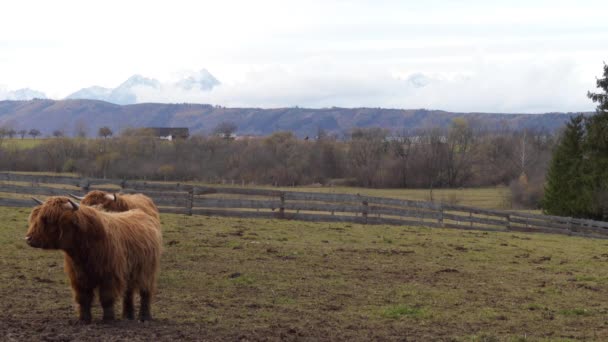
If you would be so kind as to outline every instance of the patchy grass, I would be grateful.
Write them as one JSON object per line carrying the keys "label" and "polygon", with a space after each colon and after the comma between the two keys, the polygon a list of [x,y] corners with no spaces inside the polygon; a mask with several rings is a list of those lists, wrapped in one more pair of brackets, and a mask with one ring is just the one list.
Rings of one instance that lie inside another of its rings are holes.
{"label": "patchy grass", "polygon": [[69,287],[62,271],[62,254],[57,251],[42,251],[30,248],[23,241],[29,209],[0,208],[0,322],[0,336],[8,336],[16,340],[62,340],[119,340],[123,339],[138,340],[354,340],[537,341],[608,340],[607,313],[608,241],[539,234],[498,233],[407,227],[207,217],[197,216],[163,215],[164,250],[159,288],[153,307],[156,320],[147,325],[121,321],[110,325],[101,324],[99,304],[95,306],[93,326],[84,328],[68,324],[75,318]]}
{"label": "patchy grass", "polygon": [[[472,188],[448,189],[434,189],[432,193],[432,200],[436,202],[473,206],[482,208],[501,209],[511,209],[510,195],[510,191],[508,187],[502,186],[498,187]],[[334,193],[357,194],[381,197],[425,201],[431,201],[431,192],[427,189],[382,189],[351,187],[302,186],[298,187],[281,187],[259,186],[259,188],[264,188],[291,191]],[[234,187],[241,187],[237,183]],[[211,186],[215,186],[212,184],[205,184]]]}
{"label": "patchy grass", "polygon": [[414,317],[414,318],[423,316],[423,310],[419,308],[415,308],[405,305],[399,305],[397,306],[393,306],[385,309],[382,314],[385,318],[398,319],[402,317]]}
{"label": "patchy grass", "polygon": [[[488,188],[473,188],[451,189],[434,189],[432,199],[437,202],[473,206],[482,208],[505,209],[510,209],[510,190],[506,187],[492,187]],[[358,193],[373,196],[425,201],[430,201],[431,198],[429,189],[368,189],[343,187],[324,189],[328,188],[318,188],[302,187],[301,191],[327,191],[339,193]]]}
{"label": "patchy grass", "polygon": [[[510,191],[508,187],[501,186],[497,187],[475,188],[445,189],[434,189],[432,193],[432,199],[437,202],[472,206],[481,208],[498,209],[511,209],[510,196]],[[292,187],[251,186],[246,186],[252,188],[269,189],[289,191],[313,192],[347,194],[357,194],[381,197],[425,201],[431,201],[431,192],[427,189],[382,189],[351,187],[306,186]],[[38,175],[50,175],[79,177],[73,173],[29,172],[17,172],[15,173]],[[224,185],[202,183],[196,182],[185,182],[191,184],[209,186],[233,186],[228,184]],[[29,139],[31,144],[35,144],[43,139]],[[526,210],[528,212],[541,213],[538,211]],[[103,185],[106,187],[119,187],[112,185]],[[235,183],[234,187],[241,187],[241,185]],[[12,139],[16,142],[22,139]],[[227,197],[224,193],[221,197]]]}
{"label": "patchy grass", "polygon": [[33,138],[23,138],[25,139],[17,138],[6,138],[3,143],[5,148],[11,148],[23,150],[24,149],[30,149],[39,145],[43,143],[47,139],[43,138],[31,139]]}
{"label": "patchy grass", "polygon": [[593,314],[590,310],[581,308],[576,308],[572,309],[567,309],[561,310],[558,312],[562,315],[567,316],[590,316]]}

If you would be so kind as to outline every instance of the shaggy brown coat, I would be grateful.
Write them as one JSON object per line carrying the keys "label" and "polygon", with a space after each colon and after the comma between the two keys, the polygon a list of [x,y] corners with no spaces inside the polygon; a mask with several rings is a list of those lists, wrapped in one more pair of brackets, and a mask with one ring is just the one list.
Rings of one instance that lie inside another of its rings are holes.
{"label": "shaggy brown coat", "polygon": [[92,206],[97,206],[106,211],[119,212],[135,209],[140,209],[149,215],[159,220],[160,218],[158,209],[151,198],[142,194],[113,194],[98,190],[93,190],[86,194],[86,196],[81,200],[81,204]]}
{"label": "shaggy brown coat", "polygon": [[114,311],[113,306],[116,299],[123,297],[123,317],[130,319],[134,319],[133,293],[138,290],[141,298],[140,320],[150,320],[150,300],[156,289],[156,281],[159,269],[162,246],[162,239],[159,221],[137,209],[119,213],[104,212],[84,205],[80,207],[65,197],[50,197],[47,201],[33,209],[29,218],[29,227],[26,237],[27,242],[31,247],[47,249],[58,249],[63,251],[65,271],[69,278],[78,307],[80,322],[91,323],[91,305],[95,289],[99,290],[100,301],[103,308],[103,320],[114,320]]}

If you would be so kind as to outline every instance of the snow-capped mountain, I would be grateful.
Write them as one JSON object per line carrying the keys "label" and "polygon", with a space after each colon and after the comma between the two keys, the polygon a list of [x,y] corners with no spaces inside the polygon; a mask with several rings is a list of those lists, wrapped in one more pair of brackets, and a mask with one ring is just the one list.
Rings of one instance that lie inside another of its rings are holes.
{"label": "snow-capped mountain", "polygon": [[420,73],[414,73],[407,78],[407,82],[412,86],[415,88],[422,88],[430,84],[430,83],[434,81],[429,77],[424,74]]}
{"label": "snow-capped mountain", "polygon": [[154,79],[144,77],[140,75],[133,75],[128,79],[117,87],[118,88],[113,89],[108,100],[106,101],[118,104],[133,104],[137,103],[137,96],[136,91],[146,88],[156,89],[160,89],[161,85],[159,81]]}
{"label": "snow-capped mountain", "polygon": [[207,91],[220,84],[220,83],[207,69],[203,69],[198,72],[192,74],[175,83],[176,86],[184,90],[200,90]]}
{"label": "snow-capped mountain", "polygon": [[15,100],[22,101],[34,99],[36,98],[41,99],[47,99],[46,95],[42,92],[38,91],[28,88],[19,89],[12,91],[8,91],[4,96],[6,100]]}
{"label": "snow-capped mountain", "polygon": [[129,104],[133,104],[137,103],[136,89],[146,88],[159,89],[161,85],[159,81],[136,74],[132,76],[117,87],[113,89],[97,86],[93,86],[88,88],[84,88],[66,97],[68,99],[91,99],[104,101],[122,105]]}
{"label": "snow-capped mountain", "polygon": [[171,90],[175,89],[183,91],[208,91],[221,83],[210,73],[205,68],[200,71],[193,73],[172,84],[164,84],[155,79],[145,77],[137,74],[132,76],[115,88],[107,88],[96,86],[82,89],[65,97],[68,99],[91,99],[104,101],[122,105],[138,103],[138,92],[150,92],[161,93],[165,90]]}
{"label": "snow-capped mountain", "polygon": [[66,99],[99,99],[97,100],[105,99],[109,99],[113,89],[97,86],[93,86],[88,88],[84,88],[78,91],[67,96]]}

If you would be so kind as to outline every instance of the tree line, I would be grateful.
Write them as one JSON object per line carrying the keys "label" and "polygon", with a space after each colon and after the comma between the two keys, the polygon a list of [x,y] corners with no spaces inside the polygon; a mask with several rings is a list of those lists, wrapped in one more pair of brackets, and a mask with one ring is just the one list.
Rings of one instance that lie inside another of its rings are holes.
{"label": "tree line", "polygon": [[506,128],[498,131],[486,131],[474,128],[475,124],[462,119],[455,119],[447,130],[437,129],[394,132],[378,128],[353,129],[348,139],[339,139],[320,130],[315,139],[300,139],[290,132],[278,132],[269,136],[238,140],[227,134],[196,135],[184,140],[164,141],[143,130],[128,129],[115,136],[101,128],[98,135],[104,139],[71,138],[62,136],[44,141],[32,148],[24,149],[8,144],[0,145],[0,168],[4,170],[26,171],[74,172],[84,176],[133,179],[196,181],[215,183],[226,182],[288,186],[315,184],[395,188],[432,188],[510,185],[522,196],[521,201],[533,206],[541,199],[544,177],[556,138],[553,134],[539,130],[515,131]]}

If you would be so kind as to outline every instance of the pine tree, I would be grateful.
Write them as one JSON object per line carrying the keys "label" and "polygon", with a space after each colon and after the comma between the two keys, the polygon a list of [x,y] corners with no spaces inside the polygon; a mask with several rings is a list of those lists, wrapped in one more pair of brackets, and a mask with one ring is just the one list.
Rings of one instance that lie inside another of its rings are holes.
{"label": "pine tree", "polygon": [[598,103],[598,106],[596,110],[599,113],[608,113],[608,66],[604,62],[604,67],[603,78],[597,79],[596,82],[596,87],[603,90],[603,93],[594,93],[588,92],[587,96],[595,103]]}
{"label": "pine tree", "polygon": [[582,177],[583,159],[584,125],[584,117],[580,115],[572,118],[566,126],[561,139],[556,149],[553,154],[552,160],[547,175],[544,196],[542,203],[543,209],[547,214],[563,216],[584,216],[587,207],[589,206],[588,199],[581,190],[585,179]]}
{"label": "pine tree", "polygon": [[549,214],[605,220],[608,220],[608,65],[604,64],[603,73],[603,78],[597,79],[596,85],[602,91],[598,93],[588,92],[587,96],[594,102],[598,104],[595,115],[585,118],[580,115],[571,119],[566,128],[559,144],[554,153],[547,175],[544,197],[542,201],[544,211]]}
{"label": "pine tree", "polygon": [[597,219],[608,220],[608,65],[604,64],[604,69],[603,78],[597,79],[596,86],[603,92],[597,93],[588,92],[588,96],[593,102],[598,103],[596,110],[596,114],[587,121],[587,136],[584,148],[587,156],[584,161],[584,176],[589,184],[586,189],[592,198],[592,203],[587,217]]}

